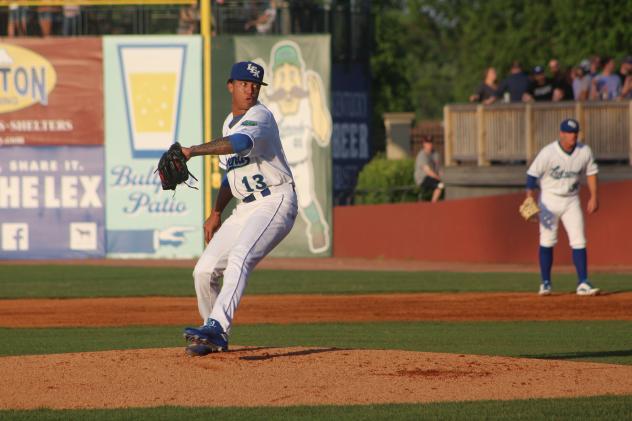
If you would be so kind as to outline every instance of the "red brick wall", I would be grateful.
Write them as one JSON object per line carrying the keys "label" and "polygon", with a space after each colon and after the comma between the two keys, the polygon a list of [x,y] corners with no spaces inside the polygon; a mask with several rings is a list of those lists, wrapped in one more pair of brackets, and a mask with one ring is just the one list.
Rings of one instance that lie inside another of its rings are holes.
{"label": "red brick wall", "polygon": [[[334,257],[356,257],[402,259],[451,262],[520,263],[537,263],[538,238],[538,224],[524,222],[516,210],[524,197],[523,193],[497,196],[447,201],[434,204],[425,202],[405,204],[371,205],[338,207],[334,208]],[[589,265],[632,265],[632,181],[621,181],[600,184],[600,211],[585,217]],[[565,230],[560,227],[555,254],[555,263],[571,264],[571,255]],[[582,191],[582,208],[586,205],[587,191]]]}

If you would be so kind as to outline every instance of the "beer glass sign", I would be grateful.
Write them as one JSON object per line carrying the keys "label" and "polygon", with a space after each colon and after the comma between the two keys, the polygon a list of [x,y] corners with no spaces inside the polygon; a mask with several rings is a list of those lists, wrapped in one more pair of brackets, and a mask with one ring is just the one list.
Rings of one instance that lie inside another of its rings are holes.
{"label": "beer glass sign", "polygon": [[177,138],[184,63],[186,52],[186,45],[153,46],[145,45],[119,45],[119,55],[124,88],[127,117],[132,153],[134,157],[141,158],[159,157]]}

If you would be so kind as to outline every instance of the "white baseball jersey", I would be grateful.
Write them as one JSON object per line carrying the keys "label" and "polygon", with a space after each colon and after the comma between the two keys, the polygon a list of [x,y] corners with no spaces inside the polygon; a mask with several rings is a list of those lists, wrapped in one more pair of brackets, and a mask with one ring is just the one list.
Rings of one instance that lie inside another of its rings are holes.
{"label": "white baseball jersey", "polygon": [[540,179],[540,188],[543,193],[552,194],[565,197],[578,195],[581,174],[590,175],[594,175],[598,173],[598,167],[594,160],[592,152],[589,146],[578,142],[573,152],[569,154],[563,150],[558,141],[554,141],[543,148],[537,156],[529,168],[526,174]]}
{"label": "white baseball jersey", "polygon": [[249,136],[253,142],[253,146],[250,150],[235,154],[219,156],[220,167],[225,170],[233,196],[240,199],[265,189],[293,183],[293,177],[284,153],[275,119],[269,109],[259,102],[255,106],[251,107],[232,128],[228,126],[234,119],[233,113],[228,115],[223,126],[223,137],[239,133]]}
{"label": "white baseball jersey", "polygon": [[[219,323],[226,333],[230,331],[234,315],[246,287],[249,275],[259,261],[269,254],[291,231],[298,213],[297,199],[293,184],[293,177],[287,162],[279,136],[279,130],[271,112],[263,105],[258,103],[251,108],[230,128],[234,117],[231,113],[224,122],[223,131],[224,136],[240,133],[249,136],[253,143],[253,148],[239,153],[220,156],[220,166],[227,171],[227,177],[233,196],[242,200],[214,234],[195,267],[194,275],[199,314],[205,323],[211,318]],[[221,289],[219,278],[223,279]]]}

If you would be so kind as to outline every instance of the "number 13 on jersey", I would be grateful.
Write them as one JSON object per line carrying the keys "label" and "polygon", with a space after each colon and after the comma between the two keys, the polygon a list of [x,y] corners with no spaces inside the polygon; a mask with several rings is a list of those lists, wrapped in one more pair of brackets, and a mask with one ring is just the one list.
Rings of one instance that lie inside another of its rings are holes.
{"label": "number 13 on jersey", "polygon": [[[251,181],[257,190],[261,190],[266,188],[267,186],[268,185],[264,182],[264,178],[263,176],[259,174],[254,174],[256,175],[251,176],[252,181]],[[251,187],[248,176],[244,176],[242,179],[242,182],[247,192],[253,192],[256,190]]]}

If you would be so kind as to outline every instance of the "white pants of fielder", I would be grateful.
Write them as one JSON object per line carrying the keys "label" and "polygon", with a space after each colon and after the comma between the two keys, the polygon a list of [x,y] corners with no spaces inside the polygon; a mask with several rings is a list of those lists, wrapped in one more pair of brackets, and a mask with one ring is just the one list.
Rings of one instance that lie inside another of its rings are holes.
{"label": "white pants of fielder", "polygon": [[[217,320],[228,334],[230,330],[234,315],[246,287],[249,275],[259,261],[265,257],[291,230],[297,215],[297,198],[292,185],[271,188],[272,194],[249,203],[239,203],[230,217],[226,219],[209,243],[198,261],[193,272],[199,312],[204,324],[209,317]],[[223,276],[223,285],[220,291],[219,279]]]}
{"label": "white pants of fielder", "polygon": [[557,242],[557,237],[559,222],[561,220],[567,233],[571,248],[578,249],[586,248],[586,240],[584,232],[584,223],[579,196],[574,196],[566,197],[542,193],[540,200],[540,245],[544,247],[553,247]]}

